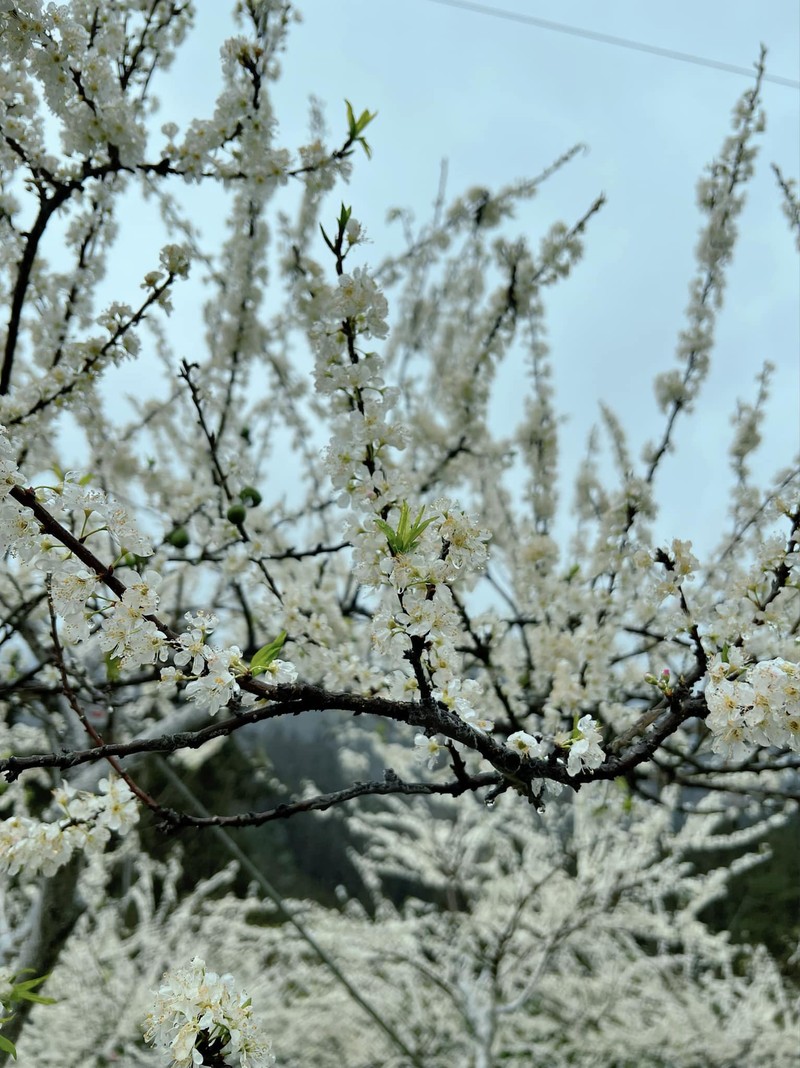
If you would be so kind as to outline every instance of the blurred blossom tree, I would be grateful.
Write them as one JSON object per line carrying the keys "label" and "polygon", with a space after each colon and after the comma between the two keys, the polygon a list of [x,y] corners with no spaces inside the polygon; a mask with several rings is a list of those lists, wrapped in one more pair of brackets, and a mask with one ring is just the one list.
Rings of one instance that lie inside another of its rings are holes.
{"label": "blurred blossom tree", "polygon": [[[544,334],[544,289],[570,274],[601,196],[572,224],[555,223],[536,245],[505,235],[516,205],[577,154],[573,148],[536,178],[494,192],[478,187],[437,210],[399,254],[369,266],[364,225],[346,205],[331,213],[329,194],[346,182],[375,115],[347,104],[340,138],[331,142],[316,104],[306,145],[283,147],[269,94],[294,11],[286,0],[240,0],[240,35],[222,45],[223,87],[211,117],[156,126],[153,90],[193,21],[189,0],[124,0],[111,4],[0,0],[0,287],[0,465],[2,758],[2,1049],[43,1065],[57,1033],[59,1064],[272,1064],[267,1030],[285,1064],[535,1064],[765,1064],[762,1028],[770,1033],[772,1064],[787,1064],[797,1010],[775,964],[705,929],[697,915],[747,858],[703,878],[691,874],[692,850],[751,842],[789,815],[800,793],[800,667],[797,662],[800,474],[790,454],[769,486],[754,485],[749,467],[769,405],[770,364],[732,416],[730,521],[705,561],[684,541],[654,542],[657,476],[702,391],[760,130],[763,58],[733,113],[733,129],[698,185],[702,227],[676,363],[654,381],[664,422],[636,459],[613,412],[601,410],[615,475],[601,478],[595,433],[577,482],[575,539],[556,541],[558,419]],[[370,908],[351,902],[340,913],[304,906],[324,945],[293,915],[300,943],[230,894],[227,868],[179,901],[176,869],[142,853],[135,825],[144,815],[166,836],[189,826],[214,836],[371,797],[351,822],[367,844],[359,864]],[[222,815],[163,804],[164,785],[204,762],[224,759],[224,744],[256,725],[318,711],[332,721],[352,782],[333,792],[309,787],[271,809]],[[159,205],[169,241],[154,251],[138,297],[97,308],[98,285],[124,251],[115,243],[116,223],[137,190]],[[189,271],[206,271],[206,352],[184,357],[167,318]],[[228,239],[211,251],[179,200],[183,182],[208,187],[227,208]],[[517,359],[528,396],[521,424],[497,428],[487,413],[501,360]],[[797,184],[777,170],[776,201],[800,244]],[[390,867],[417,878],[407,905],[390,906],[381,882]],[[116,369],[134,359],[142,366],[132,410],[121,402]]]}

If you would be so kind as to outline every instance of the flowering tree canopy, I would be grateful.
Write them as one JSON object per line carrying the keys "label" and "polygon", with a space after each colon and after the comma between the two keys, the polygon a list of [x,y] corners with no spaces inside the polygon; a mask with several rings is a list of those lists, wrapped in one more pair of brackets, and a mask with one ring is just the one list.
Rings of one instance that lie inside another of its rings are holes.
{"label": "flowering tree canopy", "polygon": [[[782,803],[798,795],[800,700],[798,564],[800,471],[788,453],[770,485],[754,485],[748,464],[768,412],[770,365],[733,416],[730,522],[705,560],[684,540],[656,543],[657,480],[683,420],[700,402],[763,117],[759,101],[764,58],[733,112],[732,129],[698,185],[701,236],[674,363],[654,380],[663,421],[637,456],[611,411],[601,413],[616,473],[602,471],[594,437],[577,481],[574,540],[557,541],[558,419],[543,328],[545,289],[570,275],[602,196],[570,223],[555,223],[536,244],[506,234],[515,206],[572,159],[575,148],[533,178],[494,192],[475,188],[445,206],[391,258],[369,263],[366,225],[341,193],[376,117],[347,103],[338,137],[330,138],[315,104],[307,143],[285,146],[269,94],[294,11],[286,0],[242,0],[236,7],[242,33],[222,46],[223,87],[212,115],[180,127],[155,120],[154,88],[192,22],[192,4],[183,0],[125,0],[112,4],[0,0],[0,425],[0,536],[6,563],[0,576],[0,769],[5,777],[0,868],[15,881],[6,906],[8,975],[45,971],[47,936],[33,940],[32,890],[58,873],[65,877],[120,843],[147,811],[160,829],[255,826],[378,794],[480,799],[513,828],[563,791],[588,793],[616,781],[631,802],[694,789]],[[164,805],[140,778],[151,754],[162,754],[174,772],[217,757],[220,743],[260,724],[315,713],[358,718],[341,728],[342,749],[369,746],[386,770],[338,788],[306,791],[264,811],[201,814]],[[180,1064],[269,1064],[268,1045],[252,1022],[248,997],[198,957],[170,973],[148,1018],[148,1036]],[[166,232],[137,291],[101,305],[104,276],[126,252],[115,242],[117,222],[138,194],[158,205]],[[520,425],[497,427],[489,412],[495,375],[502,360],[517,359],[528,398]],[[187,183],[208,189],[227,213],[227,241],[211,250],[180,199]],[[173,310],[183,290],[203,305],[207,347],[186,354]],[[777,172],[776,201],[800,244],[797,184]],[[140,367],[135,398],[120,397],[119,371],[134,360]],[[530,977],[501,994],[512,1003]]]}

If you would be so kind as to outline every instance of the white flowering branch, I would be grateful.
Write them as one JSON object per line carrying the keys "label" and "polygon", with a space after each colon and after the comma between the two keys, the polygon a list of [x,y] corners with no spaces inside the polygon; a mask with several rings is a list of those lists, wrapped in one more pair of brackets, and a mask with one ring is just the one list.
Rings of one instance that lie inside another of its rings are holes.
{"label": "white flowering branch", "polygon": [[[515,206],[578,154],[573,148],[538,176],[497,191],[476,185],[447,206],[443,181],[432,222],[417,233],[404,213],[407,248],[373,267],[364,261],[367,227],[337,195],[361,150],[369,157],[373,112],[344,103],[344,129],[331,141],[319,104],[312,104],[310,137],[294,151],[281,144],[272,90],[294,8],[285,0],[245,0],[235,8],[242,32],[221,47],[221,89],[209,117],[155,127],[153,87],[192,23],[192,5],[175,0],[97,5],[0,0],[0,281],[7,310],[0,337],[0,545],[6,564],[0,577],[0,771],[5,777],[0,855],[17,915],[34,881],[63,872],[65,897],[92,892],[105,851],[126,850],[142,808],[160,832],[253,826],[347,806],[366,797],[458,804],[504,821],[497,848],[522,857],[513,839],[515,793],[540,812],[563,789],[576,808],[615,779],[628,800],[686,804],[666,783],[782,804],[795,798],[800,742],[800,667],[797,662],[800,481],[795,460],[763,491],[752,483],[750,464],[769,413],[769,364],[737,406],[730,450],[735,481],[731,528],[702,562],[688,541],[656,542],[648,528],[658,512],[655,478],[673,447],[679,416],[699,404],[746,185],[754,170],[764,56],[698,194],[704,220],[677,369],[658,375],[655,387],[666,425],[637,466],[619,416],[600,407],[617,482],[607,484],[593,436],[577,485],[578,527],[570,549],[556,540],[559,417],[546,338],[544,293],[576,269],[601,195],[572,224],[554,223],[535,244],[507,232]],[[249,811],[180,811],[162,804],[146,755],[222,763],[216,744],[231,739],[249,762],[255,734],[315,716],[336,738],[344,782],[276,788]],[[385,959],[438,990],[470,1031],[477,1064],[490,1064],[508,1016],[530,1038],[518,1016],[571,940],[570,917],[543,926],[544,949],[507,985],[499,969],[538,895],[515,895],[502,879],[508,912],[473,971],[438,974],[410,947]],[[268,1064],[272,1055],[237,984],[199,955],[188,967],[170,970],[150,1017],[148,1037],[173,1064]],[[135,299],[94,307],[98,284],[115,253],[116,218],[136,189],[155,195],[167,233]],[[225,240],[211,253],[174,186],[194,183],[226,204]],[[526,393],[519,425],[499,426],[492,409],[499,367],[522,352]],[[197,293],[192,263],[207,272],[206,353],[167,320],[173,303]],[[57,939],[41,914],[28,921],[31,967],[53,963],[78,914],[68,902]],[[623,874],[574,898],[600,918],[608,894],[625,893]],[[633,944],[617,956],[623,923],[605,948],[635,986],[641,962]],[[387,1024],[384,1032],[411,1063],[427,1063],[425,1053]],[[796,186],[777,171],[787,222],[797,230]],[[579,844],[580,864],[602,876],[611,860]],[[136,360],[136,395],[123,405],[118,383]],[[601,1031],[609,994],[599,990],[591,1026]],[[61,242],[69,263],[62,271],[50,251]]]}

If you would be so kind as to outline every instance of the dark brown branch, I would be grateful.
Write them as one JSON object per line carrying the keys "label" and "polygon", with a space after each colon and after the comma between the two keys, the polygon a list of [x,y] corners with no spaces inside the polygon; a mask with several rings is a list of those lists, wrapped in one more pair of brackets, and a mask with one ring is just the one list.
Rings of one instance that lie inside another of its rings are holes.
{"label": "dark brown branch", "polygon": [[0,373],[0,395],[5,395],[9,392],[23,308],[39,244],[51,217],[69,197],[73,190],[71,186],[59,186],[50,198],[42,197],[38,214],[31,229],[28,233],[23,253],[17,268],[17,275],[11,304],[2,369]]}
{"label": "dark brown branch", "polygon": [[442,734],[479,752],[502,770],[515,771],[519,762],[517,755],[471,727],[447,709],[373,696],[332,692],[310,685],[283,685],[272,687],[248,676],[238,679],[241,688],[271,702],[213,724],[198,731],[100,746],[92,749],[0,759],[0,773],[11,779],[17,778],[21,772],[36,767],[58,767],[62,769],[111,757],[124,757],[146,752],[169,752],[184,748],[197,748],[214,738],[231,734],[245,726],[271,719],[313,711],[340,710],[357,715],[370,714]]}
{"label": "dark brown branch", "polygon": [[281,804],[270,810],[226,816],[197,817],[163,808],[156,809],[162,828],[171,830],[186,826],[201,828],[213,826],[232,827],[257,826],[274,820],[289,818],[297,814],[314,811],[322,811],[362,796],[398,794],[407,795],[444,795],[456,797],[468,791],[474,791],[499,784],[501,777],[497,772],[488,772],[473,776],[462,776],[453,781],[443,784],[427,782],[405,782],[388,769],[383,781],[357,782],[346,788],[307,799]]}

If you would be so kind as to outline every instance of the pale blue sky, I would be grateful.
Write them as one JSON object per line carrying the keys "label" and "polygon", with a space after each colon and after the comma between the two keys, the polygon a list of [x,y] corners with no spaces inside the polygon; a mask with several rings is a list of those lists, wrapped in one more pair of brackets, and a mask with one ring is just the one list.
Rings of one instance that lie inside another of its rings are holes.
{"label": "pale blue sky", "polygon": [[[653,374],[674,365],[675,341],[683,319],[700,217],[694,205],[695,182],[728,133],[731,107],[747,86],[747,78],[420,0],[311,0],[299,5],[305,20],[293,28],[275,100],[283,144],[297,146],[305,137],[308,95],[323,99],[336,140],[343,127],[344,99],[380,114],[370,130],[373,160],[358,156],[350,189],[334,192],[330,213],[345,198],[376,243],[366,256],[375,263],[399,238],[383,225],[387,207],[408,205],[424,221],[437,190],[441,159],[448,159],[451,197],[476,184],[494,186],[539,172],[574,143],[585,142],[591,151],[575,160],[519,212],[515,226],[535,244],[554,220],[575,221],[602,190],[609,201],[587,230],[586,255],[574,275],[547,294],[547,317],[559,405],[570,417],[562,432],[565,477],[573,473],[601,397],[618,410],[635,452],[664,425],[651,398]],[[661,532],[707,545],[712,528],[724,515],[730,416],[737,396],[748,396],[764,358],[776,363],[775,394],[759,467],[765,476],[790,461],[800,441],[800,328],[798,255],[780,210],[780,198],[769,163],[775,161],[788,176],[800,176],[800,92],[768,82],[763,89],[768,125],[740,227],[741,232],[719,328],[712,374],[696,412],[679,426],[679,447],[659,482],[666,508]],[[600,5],[583,0],[485,0],[488,5],[751,68],[764,41],[768,72],[800,80],[800,6],[790,0],[754,4],[751,0],[673,1],[667,6],[620,0]],[[218,45],[230,25],[223,0],[199,0],[198,26],[168,83],[158,89],[167,113],[181,123],[210,111],[217,85]],[[519,368],[509,364],[501,374],[496,410],[505,422],[519,410]]]}

